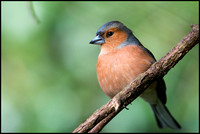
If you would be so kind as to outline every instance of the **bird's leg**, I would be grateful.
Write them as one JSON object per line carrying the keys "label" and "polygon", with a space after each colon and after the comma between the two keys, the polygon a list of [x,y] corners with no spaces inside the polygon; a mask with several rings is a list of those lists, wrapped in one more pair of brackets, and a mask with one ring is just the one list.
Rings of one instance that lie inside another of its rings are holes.
{"label": "bird's leg", "polygon": [[114,103],[112,103],[114,108],[115,108],[115,110],[116,112],[119,108],[121,104],[121,103],[117,96],[115,97],[114,97],[112,102]]}

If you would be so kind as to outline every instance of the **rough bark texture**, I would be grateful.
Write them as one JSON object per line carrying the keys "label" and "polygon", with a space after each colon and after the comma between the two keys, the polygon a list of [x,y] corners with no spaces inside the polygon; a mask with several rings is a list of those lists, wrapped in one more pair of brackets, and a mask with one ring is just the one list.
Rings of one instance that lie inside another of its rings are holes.
{"label": "rough bark texture", "polygon": [[176,65],[194,46],[199,43],[199,25],[191,25],[192,29],[181,41],[162,58],[158,61],[153,64],[147,71],[137,76],[135,80],[131,83],[124,89],[120,92],[106,104],[99,109],[94,112],[85,122],[79,125],[73,132],[74,133],[95,133],[100,132],[105,125],[113,118],[124,108],[140,95],[151,83],[157,79],[161,78],[165,75],[166,75],[168,71]]}

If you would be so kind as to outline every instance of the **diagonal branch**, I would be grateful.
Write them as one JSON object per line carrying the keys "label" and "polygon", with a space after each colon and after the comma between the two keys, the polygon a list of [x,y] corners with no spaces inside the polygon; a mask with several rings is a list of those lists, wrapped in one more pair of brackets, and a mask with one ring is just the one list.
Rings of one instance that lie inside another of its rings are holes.
{"label": "diagonal branch", "polygon": [[162,58],[158,61],[153,64],[147,71],[137,76],[136,79],[114,97],[106,104],[99,109],[94,112],[85,122],[79,125],[73,132],[74,133],[84,133],[88,132],[91,133],[95,133],[100,132],[103,127],[113,118],[124,108],[140,95],[151,83],[157,79],[161,78],[182,59],[195,45],[199,43],[199,25],[191,25],[192,29],[181,41]]}

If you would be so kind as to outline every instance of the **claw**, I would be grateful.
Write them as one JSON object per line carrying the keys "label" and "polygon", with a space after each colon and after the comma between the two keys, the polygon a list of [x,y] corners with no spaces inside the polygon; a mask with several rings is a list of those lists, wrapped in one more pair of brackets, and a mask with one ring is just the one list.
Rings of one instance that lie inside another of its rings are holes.
{"label": "claw", "polygon": [[128,110],[130,109],[125,106],[122,106],[126,109]]}

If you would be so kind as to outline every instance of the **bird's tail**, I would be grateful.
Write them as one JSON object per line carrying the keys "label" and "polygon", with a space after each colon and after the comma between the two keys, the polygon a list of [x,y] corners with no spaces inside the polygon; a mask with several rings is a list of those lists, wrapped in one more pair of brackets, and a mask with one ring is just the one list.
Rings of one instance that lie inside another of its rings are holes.
{"label": "bird's tail", "polygon": [[181,127],[178,123],[173,117],[170,113],[165,105],[164,105],[159,99],[157,104],[152,104],[154,105],[150,104],[150,105],[154,113],[157,123],[159,127],[160,128],[164,128],[169,127],[173,129],[180,129]]}

